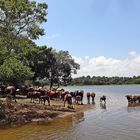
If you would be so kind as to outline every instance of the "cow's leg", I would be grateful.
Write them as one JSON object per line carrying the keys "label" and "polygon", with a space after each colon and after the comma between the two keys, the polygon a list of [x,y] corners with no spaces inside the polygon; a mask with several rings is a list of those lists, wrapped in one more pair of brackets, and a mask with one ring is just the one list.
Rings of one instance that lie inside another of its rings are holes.
{"label": "cow's leg", "polygon": [[65,104],[66,100],[64,100],[64,106],[65,108]]}
{"label": "cow's leg", "polygon": [[46,100],[48,101],[48,105],[50,106],[50,99]]}
{"label": "cow's leg", "polygon": [[92,97],[92,104],[96,103],[94,101],[94,97]]}

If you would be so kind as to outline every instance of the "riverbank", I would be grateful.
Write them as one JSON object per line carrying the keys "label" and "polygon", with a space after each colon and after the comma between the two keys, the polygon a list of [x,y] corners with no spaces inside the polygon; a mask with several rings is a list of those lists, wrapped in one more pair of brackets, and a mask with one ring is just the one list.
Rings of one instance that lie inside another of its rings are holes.
{"label": "riverbank", "polygon": [[0,124],[1,126],[8,125],[10,125],[9,124],[14,126],[23,125],[29,123],[38,123],[46,121],[53,120],[54,118],[58,118],[60,117],[62,118],[68,116],[66,115],[71,115],[75,113],[84,112],[89,109],[90,109],[90,105],[84,104],[86,105],[74,105],[74,109],[70,109],[66,107],[63,106],[63,101],[55,100],[51,100],[51,104],[50,106],[41,104],[39,104],[37,100],[36,103],[30,103],[30,99],[23,98],[19,99],[18,98],[16,103],[12,101],[13,102],[7,102],[6,99],[3,98],[2,106],[3,110],[2,109],[0,115],[1,119]]}

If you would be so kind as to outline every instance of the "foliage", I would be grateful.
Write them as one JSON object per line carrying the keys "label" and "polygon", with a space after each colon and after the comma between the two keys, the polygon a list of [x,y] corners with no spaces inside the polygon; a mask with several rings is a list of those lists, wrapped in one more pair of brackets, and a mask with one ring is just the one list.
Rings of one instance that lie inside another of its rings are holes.
{"label": "foliage", "polygon": [[36,3],[35,1],[27,0],[0,0],[0,57],[0,81],[5,82],[11,82],[15,84],[19,82],[23,82],[26,80],[34,80],[32,81],[47,79],[51,83],[51,87],[55,83],[63,82],[67,85],[71,80],[71,74],[76,72],[77,69],[79,69],[79,65],[75,62],[71,56],[68,51],[60,51],[58,52],[46,46],[37,46],[32,40],[39,38],[40,35],[44,35],[44,29],[39,26],[48,20],[46,18],[48,5],[45,3]]}
{"label": "foliage", "polygon": [[19,82],[22,82],[32,77],[33,75],[33,73],[32,73],[30,68],[26,66],[20,61],[13,57],[12,59],[11,57],[6,59],[5,59],[3,64],[0,67],[0,79],[4,84],[6,80],[7,82],[11,83],[14,83],[15,84]]}
{"label": "foliage", "polygon": [[30,37],[28,38],[34,39],[38,38],[39,35],[43,35],[44,34],[44,30],[38,26],[40,24],[47,21],[46,17],[47,13],[46,11],[48,7],[49,6],[45,3],[38,3],[38,5],[35,1],[25,0],[1,0],[0,3],[0,14],[1,12],[0,19],[0,27],[1,31],[0,36],[8,37],[8,39],[11,39],[23,36]]}
{"label": "foliage", "polygon": [[64,82],[65,85],[66,83],[66,85],[71,82],[71,74],[76,72],[78,68],[79,69],[80,68],[79,64],[77,64],[69,53],[68,51],[62,51],[62,50],[58,52],[57,52],[54,50],[55,61],[54,59],[53,64],[50,68],[50,82],[52,87],[53,83],[58,83],[58,87],[59,85],[59,83]]}
{"label": "foliage", "polygon": [[55,60],[52,50],[52,48],[47,48],[47,46],[41,46],[39,47],[35,47],[30,51],[27,52],[25,56],[29,63],[29,67],[31,67],[32,71],[36,72],[35,73],[33,78],[34,80],[39,79],[49,78],[49,70],[51,66],[52,64],[53,66],[53,61]]}
{"label": "foliage", "polygon": [[17,54],[21,51],[23,46],[22,44],[26,44],[27,42],[27,40],[33,39],[37,39],[40,35],[44,35],[44,31],[40,26],[42,23],[47,21],[46,17],[47,13],[46,11],[48,7],[49,6],[45,3],[36,3],[35,1],[25,0],[0,0],[0,51],[1,49],[0,56],[0,64],[2,64],[5,57]]}
{"label": "foliage", "polygon": [[130,82],[132,84],[140,84],[140,76],[136,77],[135,75]]}
{"label": "foliage", "polygon": [[140,77],[132,77],[134,78],[130,77],[117,77],[119,76],[113,77],[108,77],[102,76],[104,77],[99,76],[95,76],[91,77],[89,76],[85,77],[84,76],[80,77],[72,79],[72,80],[71,84],[74,85],[110,85],[115,84],[119,85],[126,84],[140,84]]}
{"label": "foliage", "polygon": [[26,56],[27,54],[31,54],[36,47],[37,47],[34,42],[30,40],[33,39],[37,39],[40,35],[44,35],[44,31],[41,27],[40,29],[40,24],[47,21],[46,17],[47,13],[46,11],[48,7],[49,6],[45,3],[36,3],[35,1],[25,0],[1,0],[0,3],[0,56],[0,80],[4,82],[6,81],[9,82],[15,83],[23,81],[32,77],[33,77],[34,71],[33,73],[34,70],[30,68],[29,60]]}

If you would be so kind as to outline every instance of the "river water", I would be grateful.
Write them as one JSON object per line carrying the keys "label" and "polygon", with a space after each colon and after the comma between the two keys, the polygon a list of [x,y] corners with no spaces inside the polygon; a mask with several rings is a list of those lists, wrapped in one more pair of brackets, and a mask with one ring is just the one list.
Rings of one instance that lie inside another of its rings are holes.
{"label": "river water", "polygon": [[[130,94],[140,94],[140,85],[128,85],[124,86],[83,86],[65,87],[65,89],[71,91],[80,90],[84,90],[85,93],[90,92],[96,92],[95,105],[91,105],[91,109],[87,111],[76,114],[72,116],[68,116],[63,119],[60,118],[46,123],[35,125],[37,124],[32,124],[26,125],[19,127],[14,128],[0,129],[0,140],[140,140],[140,107],[128,107],[128,104],[125,95]],[[106,105],[100,103],[99,98],[103,95],[107,95],[107,101]],[[86,97],[85,95],[84,101],[85,105],[87,102]]]}

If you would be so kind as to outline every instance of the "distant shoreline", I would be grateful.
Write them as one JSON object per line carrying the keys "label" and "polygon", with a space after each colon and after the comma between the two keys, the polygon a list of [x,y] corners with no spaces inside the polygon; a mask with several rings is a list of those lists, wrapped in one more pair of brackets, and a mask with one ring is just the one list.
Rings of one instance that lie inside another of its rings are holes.
{"label": "distant shoreline", "polygon": [[140,76],[126,77],[120,77],[116,76],[112,77],[100,76],[92,76],[94,77],[88,76],[83,76],[81,77],[73,78],[70,84],[71,85],[123,85],[136,84],[140,84]]}

